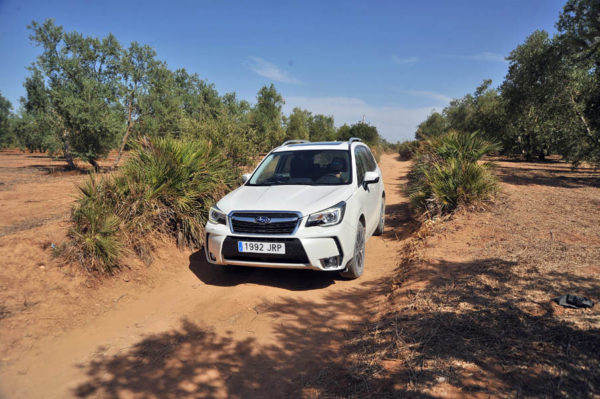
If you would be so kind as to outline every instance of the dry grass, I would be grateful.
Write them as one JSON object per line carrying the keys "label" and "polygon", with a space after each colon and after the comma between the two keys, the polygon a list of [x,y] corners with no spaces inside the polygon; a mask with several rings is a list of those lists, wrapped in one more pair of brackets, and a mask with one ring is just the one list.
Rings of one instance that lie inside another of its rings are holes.
{"label": "dry grass", "polygon": [[564,293],[577,293],[598,301],[600,282],[600,213],[598,205],[600,175],[587,171],[572,172],[565,164],[502,164],[499,173],[505,194],[501,196],[491,210],[475,213],[459,212],[450,220],[427,227],[421,237],[409,241],[404,248],[406,256],[398,269],[398,286],[389,297],[390,305],[347,346],[354,352],[351,368],[355,378],[370,381],[369,395],[378,396],[380,392],[408,392],[415,397],[571,397],[575,398],[600,397],[600,307],[582,310],[564,309],[553,303],[552,298]]}

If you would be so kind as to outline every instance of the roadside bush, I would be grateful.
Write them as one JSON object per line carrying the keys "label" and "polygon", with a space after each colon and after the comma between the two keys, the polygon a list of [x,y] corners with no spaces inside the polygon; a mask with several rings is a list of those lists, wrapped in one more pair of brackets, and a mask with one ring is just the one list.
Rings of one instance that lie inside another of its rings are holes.
{"label": "roadside bush", "polygon": [[93,174],[89,180],[79,187],[80,196],[72,213],[73,226],[68,232],[73,244],[67,248],[68,255],[82,265],[89,271],[97,270],[102,272],[111,273],[113,268],[117,266],[119,258],[123,250],[119,234],[120,219],[113,213],[114,207],[107,194],[112,191],[112,187],[107,187],[108,180],[97,180]]}
{"label": "roadside bush", "polygon": [[424,217],[431,217],[450,213],[459,206],[489,200],[498,189],[497,180],[491,173],[492,164],[488,162],[479,162],[483,156],[498,149],[498,145],[482,139],[477,132],[468,134],[451,131],[440,136],[424,141],[414,155],[415,163],[409,175],[409,181],[407,188],[413,209]]}
{"label": "roadside bush", "polygon": [[207,218],[209,206],[233,186],[237,177],[236,170],[222,153],[208,141],[185,141],[169,138],[154,138],[135,143],[129,157],[117,175],[97,180],[94,175],[80,187],[81,195],[72,211],[71,247],[67,252],[71,258],[78,261],[88,270],[111,272],[117,265],[125,249],[132,249],[145,263],[151,263],[156,240],[168,237],[174,239],[179,247],[198,248],[203,244],[204,225]]}
{"label": "roadside bush", "polygon": [[419,141],[415,140],[410,141],[405,141],[398,144],[398,153],[401,161],[406,161],[412,159],[415,153],[419,147]]}
{"label": "roadside bush", "polygon": [[166,138],[160,138],[137,143],[135,150],[122,169],[121,174],[115,179],[120,199],[117,211],[128,223],[126,230],[136,252],[144,258],[150,253],[146,239],[156,233],[170,236],[176,239],[179,247],[197,248],[202,245],[203,227],[207,219],[208,208],[232,186],[237,176],[228,159],[208,141],[199,141],[189,142]]}

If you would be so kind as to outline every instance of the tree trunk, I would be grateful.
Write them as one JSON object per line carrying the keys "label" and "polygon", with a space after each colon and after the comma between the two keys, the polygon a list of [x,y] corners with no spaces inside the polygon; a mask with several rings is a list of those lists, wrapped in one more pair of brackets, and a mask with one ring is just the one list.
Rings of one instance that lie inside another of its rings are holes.
{"label": "tree trunk", "polygon": [[529,162],[533,160],[533,154],[532,156],[533,151],[532,149],[531,138],[530,134],[527,134],[526,137],[526,142],[524,150],[525,160]]}
{"label": "tree trunk", "polygon": [[122,140],[122,142],[116,158],[112,166],[113,170],[117,167],[120,160],[130,134],[132,121],[133,95],[132,94],[128,102],[128,115],[127,126],[125,134]]}
{"label": "tree trunk", "polygon": [[98,164],[95,159],[90,159],[89,162],[93,167],[95,172],[99,172],[100,168]]}
{"label": "tree trunk", "polygon": [[68,168],[72,170],[76,169],[71,152],[70,151],[70,147],[68,141],[68,131],[65,129],[63,132],[63,149],[64,155],[68,165]]}
{"label": "tree trunk", "polygon": [[545,154],[543,150],[539,150],[541,151],[538,154],[538,160],[543,161],[545,161]]}
{"label": "tree trunk", "polygon": [[579,117],[583,124],[586,130],[588,137],[593,139],[591,140],[593,140],[594,136],[591,129],[589,124],[583,113],[578,109],[577,104],[572,93],[570,93],[570,97],[573,108],[575,112]]}

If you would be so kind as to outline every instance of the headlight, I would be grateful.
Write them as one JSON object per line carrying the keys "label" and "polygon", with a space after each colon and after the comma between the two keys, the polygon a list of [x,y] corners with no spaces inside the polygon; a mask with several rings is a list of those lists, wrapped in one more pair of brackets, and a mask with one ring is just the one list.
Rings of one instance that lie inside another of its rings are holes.
{"label": "headlight", "polygon": [[215,224],[221,224],[225,225],[226,223],[226,215],[215,206],[214,206],[210,208],[209,213],[209,221]]}
{"label": "headlight", "polygon": [[346,202],[340,202],[332,207],[316,213],[311,214],[308,218],[306,223],[306,227],[315,226],[332,226],[338,224],[342,221],[344,214]]}

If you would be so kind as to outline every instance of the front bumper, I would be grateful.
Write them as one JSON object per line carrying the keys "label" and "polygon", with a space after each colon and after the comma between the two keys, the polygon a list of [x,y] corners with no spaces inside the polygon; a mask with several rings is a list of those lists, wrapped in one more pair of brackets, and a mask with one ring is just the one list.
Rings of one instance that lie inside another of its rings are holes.
{"label": "front bumper", "polygon": [[[273,268],[306,269],[325,271],[343,270],[353,253],[355,234],[351,233],[356,230],[345,221],[335,226],[325,227],[316,226],[307,228],[304,226],[306,218],[302,218],[298,230],[292,235],[261,235],[233,234],[228,225],[216,224],[209,222],[206,226],[206,232],[205,251],[208,262],[220,265],[234,265]],[[286,255],[269,255],[241,253],[237,252],[237,241],[285,242],[286,246]],[[322,260],[330,257],[340,257],[337,266],[324,266]]]}

